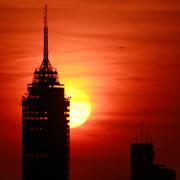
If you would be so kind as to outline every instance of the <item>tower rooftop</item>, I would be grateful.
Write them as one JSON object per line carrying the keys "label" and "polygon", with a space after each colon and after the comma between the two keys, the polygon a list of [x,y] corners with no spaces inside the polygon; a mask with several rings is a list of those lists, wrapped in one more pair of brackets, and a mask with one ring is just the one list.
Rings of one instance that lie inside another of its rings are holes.
{"label": "tower rooftop", "polygon": [[47,87],[50,85],[52,86],[56,85],[60,85],[59,81],[58,76],[57,70],[51,66],[51,64],[49,60],[48,53],[49,55],[48,46],[48,12],[47,5],[45,5],[44,12],[44,47],[43,56],[43,60],[41,64],[38,68],[36,68],[34,73],[33,84],[32,82],[31,86],[36,87],[38,86]]}

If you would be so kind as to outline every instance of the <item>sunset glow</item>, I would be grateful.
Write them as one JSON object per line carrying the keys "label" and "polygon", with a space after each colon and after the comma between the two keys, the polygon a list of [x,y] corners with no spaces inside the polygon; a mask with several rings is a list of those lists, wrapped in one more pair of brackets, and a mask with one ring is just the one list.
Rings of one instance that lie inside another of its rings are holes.
{"label": "sunset glow", "polygon": [[70,106],[70,128],[75,128],[80,126],[85,123],[90,115],[91,111],[91,104],[88,96],[85,92],[80,89],[74,87],[68,86],[64,89],[66,90],[66,95],[70,97],[71,97]]}
{"label": "sunset glow", "polygon": [[177,180],[180,180],[180,145],[179,141],[180,137],[180,53],[180,1],[176,0],[141,0],[137,1],[119,0],[97,0],[35,1],[15,0],[11,1],[1,0],[0,5],[1,10],[0,21],[0,50],[1,54],[0,69],[0,99],[1,103],[0,108],[0,180],[21,180],[22,114],[21,100],[27,88],[27,84],[32,83],[34,69],[40,66],[43,59],[43,8],[46,2],[48,6],[49,48],[49,59],[53,67],[57,69],[59,82],[65,85],[66,97],[71,96],[70,105],[70,151],[71,157],[70,174],[71,180],[101,180],[118,179],[129,180],[130,161],[129,157],[129,145],[135,141],[140,127],[139,122],[144,121],[146,131],[151,134],[149,140],[155,144],[158,160],[177,170]]}

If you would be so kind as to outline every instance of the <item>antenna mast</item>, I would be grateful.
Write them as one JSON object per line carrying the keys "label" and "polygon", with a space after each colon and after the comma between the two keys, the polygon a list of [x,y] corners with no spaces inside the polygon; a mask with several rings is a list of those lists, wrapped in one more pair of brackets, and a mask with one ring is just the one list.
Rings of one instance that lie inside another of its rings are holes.
{"label": "antenna mast", "polygon": [[47,17],[47,5],[45,5],[44,14],[44,60],[47,62],[43,65],[48,65],[48,61],[47,63],[48,59],[48,32]]}
{"label": "antenna mast", "polygon": [[52,67],[49,61],[48,54],[48,28],[47,17],[48,19],[47,12],[48,12],[47,9],[47,5],[45,5],[44,12],[44,49],[43,56],[44,54],[42,65],[41,63],[40,69],[45,71],[52,70]]}

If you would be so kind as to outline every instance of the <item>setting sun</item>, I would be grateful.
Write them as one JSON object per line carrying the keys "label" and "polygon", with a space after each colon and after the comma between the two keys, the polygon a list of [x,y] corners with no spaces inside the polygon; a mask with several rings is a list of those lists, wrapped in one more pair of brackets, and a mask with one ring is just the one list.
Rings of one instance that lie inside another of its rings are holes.
{"label": "setting sun", "polygon": [[70,104],[70,128],[75,128],[80,126],[87,121],[88,117],[90,116],[91,110],[91,103],[88,96],[85,92],[80,89],[74,87],[68,86],[65,87],[66,95],[71,97]]}

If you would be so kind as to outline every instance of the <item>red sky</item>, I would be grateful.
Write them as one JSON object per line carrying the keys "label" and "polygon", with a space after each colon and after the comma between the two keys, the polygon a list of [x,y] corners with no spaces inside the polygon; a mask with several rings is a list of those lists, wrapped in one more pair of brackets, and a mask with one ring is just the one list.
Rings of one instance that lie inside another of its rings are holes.
{"label": "red sky", "polygon": [[180,62],[180,0],[174,0],[68,0],[64,1],[16,0],[10,1],[0,0],[0,52],[1,56],[0,63],[0,138],[0,180],[20,180],[21,132],[21,97],[26,91],[26,85],[32,81],[34,68],[39,66],[42,60],[43,39],[42,8],[46,2],[49,7],[49,31],[50,61],[58,70],[61,82],[66,84],[70,84],[82,89],[89,95],[93,105],[93,110],[89,121],[81,127],[71,131],[71,180],[129,180],[129,144],[135,142],[136,135],[139,131],[140,121],[144,121],[145,127],[150,134],[149,139],[154,143],[158,162],[165,163],[168,167],[175,168],[177,172],[177,180],[180,180],[180,146],[179,142],[180,134]]}

